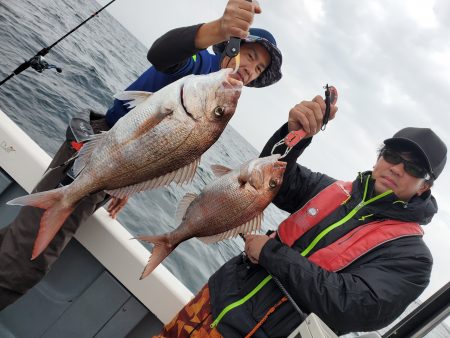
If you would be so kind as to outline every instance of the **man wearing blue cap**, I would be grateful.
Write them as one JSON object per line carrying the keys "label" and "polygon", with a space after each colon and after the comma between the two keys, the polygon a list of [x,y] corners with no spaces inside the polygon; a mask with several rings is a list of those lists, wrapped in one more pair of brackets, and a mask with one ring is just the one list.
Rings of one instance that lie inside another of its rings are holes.
{"label": "man wearing blue cap", "polygon": [[[153,65],[125,90],[134,91],[146,91],[153,92],[185,76],[192,74],[206,74],[217,71],[223,68],[235,68],[235,59],[226,56],[224,51],[231,37],[241,37],[240,58],[240,66],[234,77],[243,82],[244,86],[259,88],[271,85],[280,80],[282,76],[281,69],[282,55],[272,34],[266,30],[258,28],[249,28],[253,20],[253,14],[261,11],[257,2],[249,2],[245,0],[229,0],[223,16],[217,20],[202,24],[174,29],[168,32],[155,41],[148,53],[147,58]],[[106,115],[106,124],[111,127],[130,110],[122,101],[116,99]],[[116,216],[126,202],[127,198],[121,199],[113,198],[108,208],[112,217]],[[214,55],[210,53],[206,48],[213,46]]]}
{"label": "man wearing blue cap", "polygon": [[[180,28],[170,31],[157,40],[148,52],[148,59],[153,65],[126,89],[153,92],[185,76],[192,74],[207,74],[225,67],[233,68],[235,61],[223,55],[224,46],[231,37],[242,38],[240,68],[234,76],[248,86],[255,87],[264,87],[277,82],[281,77],[281,54],[272,35],[264,29],[250,29],[254,15],[262,11],[257,3],[244,0],[229,0],[222,16],[214,21],[189,27]],[[80,203],[44,252],[36,259],[31,262],[30,258],[43,210],[35,208],[22,208],[19,214],[11,224],[0,231],[0,310],[12,303],[39,282],[59,256],[80,225],[100,207],[108,201],[108,196],[102,191],[87,197]],[[122,101],[116,100],[105,116],[86,110],[68,130],[66,140],[58,151],[49,167],[54,169],[48,172],[32,192],[49,190],[71,182],[70,175],[66,175],[73,163],[69,160],[80,146],[78,131],[82,137],[88,128],[97,133],[110,129],[116,122],[130,110]],[[116,216],[128,200],[113,198],[108,209],[112,217]],[[210,54],[206,49],[213,44],[216,54]]]}
{"label": "man wearing blue cap", "polygon": [[[235,60],[225,55],[224,51],[228,41],[222,41],[230,37],[226,31],[219,34],[214,32],[220,30],[220,19],[209,23],[174,29],[165,34],[154,42],[148,53],[147,58],[153,65],[125,90],[141,90],[153,92],[187,75],[194,74],[206,74],[217,71],[223,68],[234,68]],[[280,80],[282,76],[281,71],[282,56],[271,33],[263,29],[257,28],[250,28],[248,34],[242,32],[240,65],[235,77],[243,82],[245,86],[258,88],[268,86]],[[106,121],[110,127],[121,117],[130,110],[121,101],[115,100],[113,106],[107,112]],[[213,44],[214,55],[205,49]],[[252,7],[252,3],[244,1],[244,5]],[[229,3],[240,3],[240,0],[230,0]]]}

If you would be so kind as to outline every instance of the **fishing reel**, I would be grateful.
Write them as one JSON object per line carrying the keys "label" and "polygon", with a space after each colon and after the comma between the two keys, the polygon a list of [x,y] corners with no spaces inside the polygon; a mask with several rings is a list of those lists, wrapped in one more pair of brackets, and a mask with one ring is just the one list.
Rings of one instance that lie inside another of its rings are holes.
{"label": "fishing reel", "polygon": [[29,65],[38,72],[42,73],[43,70],[55,68],[58,73],[62,73],[62,68],[55,66],[57,65],[50,64],[46,61],[44,57],[40,55],[35,56],[29,60]]}

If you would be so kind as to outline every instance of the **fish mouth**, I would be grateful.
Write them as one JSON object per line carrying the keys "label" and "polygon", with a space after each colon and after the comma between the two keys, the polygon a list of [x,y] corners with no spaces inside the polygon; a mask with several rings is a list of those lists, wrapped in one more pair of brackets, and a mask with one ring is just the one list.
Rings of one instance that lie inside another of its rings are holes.
{"label": "fish mouth", "polygon": [[240,90],[242,88],[243,84],[244,83],[242,77],[240,76],[241,75],[233,77],[232,75],[234,74],[229,74],[226,79],[226,84],[231,88],[236,90]]}
{"label": "fish mouth", "polygon": [[194,116],[189,112],[184,102],[184,85],[182,85],[180,89],[180,103],[185,113],[193,119],[195,120]]}
{"label": "fish mouth", "polygon": [[245,80],[243,75],[238,71],[239,72],[235,73],[228,74],[228,78],[227,78],[229,82],[231,82],[230,79],[233,79],[233,81],[235,84],[239,84],[235,81],[237,81],[241,82],[241,87],[244,84]]}

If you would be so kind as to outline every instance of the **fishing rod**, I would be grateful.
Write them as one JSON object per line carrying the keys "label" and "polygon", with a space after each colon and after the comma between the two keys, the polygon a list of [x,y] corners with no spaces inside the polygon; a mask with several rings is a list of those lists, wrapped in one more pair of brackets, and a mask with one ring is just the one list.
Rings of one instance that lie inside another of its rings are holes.
{"label": "fishing rod", "polygon": [[13,71],[10,75],[0,82],[0,86],[1,86],[10,79],[14,76],[19,74],[30,67],[34,69],[40,73],[46,69],[55,69],[59,73],[63,72],[61,68],[54,65],[48,63],[43,57],[55,46],[87,22],[97,15],[116,0],[112,0],[101,8],[95,12],[89,17],[67,33],[51,45],[46,47],[41,50],[34,56],[27,61],[23,63]]}

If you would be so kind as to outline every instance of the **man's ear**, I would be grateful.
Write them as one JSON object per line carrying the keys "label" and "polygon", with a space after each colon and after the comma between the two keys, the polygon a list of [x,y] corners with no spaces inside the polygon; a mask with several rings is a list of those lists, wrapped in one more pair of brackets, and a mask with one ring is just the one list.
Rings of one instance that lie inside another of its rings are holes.
{"label": "man's ear", "polygon": [[416,194],[418,196],[422,195],[424,192],[428,191],[431,187],[431,185],[425,181],[424,181],[419,189]]}

